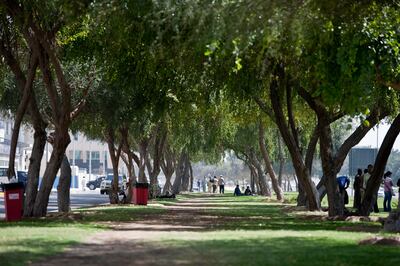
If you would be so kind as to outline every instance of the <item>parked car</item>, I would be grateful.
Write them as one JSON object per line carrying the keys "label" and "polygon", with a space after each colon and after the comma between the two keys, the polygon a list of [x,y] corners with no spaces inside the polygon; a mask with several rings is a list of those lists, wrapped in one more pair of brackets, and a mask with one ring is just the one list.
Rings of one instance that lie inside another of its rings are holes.
{"label": "parked car", "polygon": [[[8,184],[9,182],[9,180],[7,174],[8,168],[6,167],[0,167],[0,184]],[[17,180],[18,182],[22,182],[24,185],[25,188],[27,181],[27,172],[23,171],[16,171],[17,176]],[[2,190],[2,186],[0,189],[1,190]]]}
{"label": "parked car", "polygon": [[98,177],[94,180],[92,180],[86,183],[86,186],[91,190],[95,190],[96,188],[100,188],[101,184],[101,182],[105,179],[107,178],[104,176],[100,176]]}
{"label": "parked car", "polygon": [[[111,189],[111,184],[113,179],[113,175],[111,174],[110,174],[101,182],[100,189],[100,193],[103,194],[108,194]],[[125,188],[126,184],[124,184],[122,176],[119,176],[118,187],[118,188],[120,192],[124,190],[125,190]]]}

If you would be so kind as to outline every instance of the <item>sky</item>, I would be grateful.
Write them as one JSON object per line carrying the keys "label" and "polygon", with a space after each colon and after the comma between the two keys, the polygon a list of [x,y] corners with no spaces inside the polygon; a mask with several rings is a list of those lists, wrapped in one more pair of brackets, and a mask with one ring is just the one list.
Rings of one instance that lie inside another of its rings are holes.
{"label": "sky", "polygon": [[[384,123],[379,125],[377,126],[379,127],[375,127],[369,131],[369,132],[361,141],[356,147],[369,147],[373,148],[380,147],[381,144],[390,126],[389,124]],[[400,150],[400,139],[398,136],[393,147],[394,150]]]}

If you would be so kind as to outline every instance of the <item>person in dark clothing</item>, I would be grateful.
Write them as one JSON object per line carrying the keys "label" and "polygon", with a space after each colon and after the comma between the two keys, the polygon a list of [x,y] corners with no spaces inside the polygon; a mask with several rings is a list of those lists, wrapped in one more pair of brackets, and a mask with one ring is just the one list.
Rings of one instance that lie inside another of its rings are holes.
{"label": "person in dark clothing", "polygon": [[234,191],[234,196],[241,196],[242,195],[241,191],[238,184],[237,186],[236,184],[236,187]]}
{"label": "person in dark clothing", "polygon": [[248,195],[246,196],[251,195],[252,195],[252,192],[249,186],[247,186],[246,191],[245,189],[244,195]]}
{"label": "person in dark clothing", "polygon": [[341,176],[337,177],[337,182],[339,187],[339,191],[343,199],[344,205],[348,204],[349,201],[348,196],[346,189],[347,189],[350,183],[350,181],[348,177],[346,176]]}
{"label": "person in dark clothing", "polygon": [[353,186],[354,190],[354,202],[353,207],[357,209],[358,211],[361,206],[361,191],[363,183],[363,173],[362,169],[358,169],[355,177]]}
{"label": "person in dark clothing", "polygon": [[216,176],[214,176],[212,185],[213,193],[216,193],[217,189],[217,183],[218,181]]}

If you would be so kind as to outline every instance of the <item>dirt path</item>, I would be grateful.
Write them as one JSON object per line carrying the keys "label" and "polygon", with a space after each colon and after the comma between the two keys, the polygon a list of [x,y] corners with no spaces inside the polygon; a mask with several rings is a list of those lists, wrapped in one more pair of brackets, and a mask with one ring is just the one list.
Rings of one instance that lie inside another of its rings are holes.
{"label": "dirt path", "polygon": [[224,206],[215,206],[208,204],[209,198],[199,198],[182,201],[175,205],[164,206],[167,210],[166,214],[152,215],[146,215],[143,220],[132,222],[108,223],[112,230],[101,232],[94,235],[89,238],[81,244],[70,247],[63,253],[43,260],[31,265],[74,265],[72,266],[106,265],[204,265],[205,259],[205,254],[201,254],[197,251],[192,249],[172,247],[165,245],[161,239],[168,240],[169,236],[180,234],[194,234],[208,230],[210,230],[217,225],[224,222],[216,216],[210,215],[206,215],[202,210],[212,207],[215,208],[224,208]]}

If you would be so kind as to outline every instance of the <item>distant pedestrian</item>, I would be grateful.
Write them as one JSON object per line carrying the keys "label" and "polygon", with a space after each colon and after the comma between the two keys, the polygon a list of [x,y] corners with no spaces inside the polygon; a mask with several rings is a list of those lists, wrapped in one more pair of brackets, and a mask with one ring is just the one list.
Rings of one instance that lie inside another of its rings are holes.
{"label": "distant pedestrian", "polygon": [[201,190],[201,182],[198,178],[197,183],[199,193]]}
{"label": "distant pedestrian", "polygon": [[364,200],[368,181],[370,177],[370,173],[369,175],[368,169],[364,169],[363,179],[361,191],[362,201]]}
{"label": "distant pedestrian", "polygon": [[238,184],[237,186],[236,184],[236,187],[234,191],[234,196],[241,196],[242,195],[241,191]]}
{"label": "distant pedestrian", "polygon": [[362,169],[358,169],[355,177],[353,186],[354,190],[354,202],[353,207],[359,210],[361,206],[361,192],[363,181],[363,173]]}
{"label": "distant pedestrian", "polygon": [[218,183],[217,178],[215,175],[214,178],[212,180],[212,185],[213,193],[216,193],[217,187],[217,181]]}
{"label": "distant pedestrian", "polygon": [[391,212],[391,204],[392,196],[394,196],[393,189],[393,183],[391,177],[392,173],[391,171],[387,171],[384,175],[384,203],[383,201],[384,211],[387,212]]}
{"label": "distant pedestrian", "polygon": [[212,189],[213,181],[212,183],[212,178],[210,177],[207,183],[208,191],[208,193],[211,193]]}
{"label": "distant pedestrian", "polygon": [[219,188],[219,192],[220,194],[224,194],[224,186],[225,184],[224,179],[222,175],[220,175],[220,177],[218,181]]}

